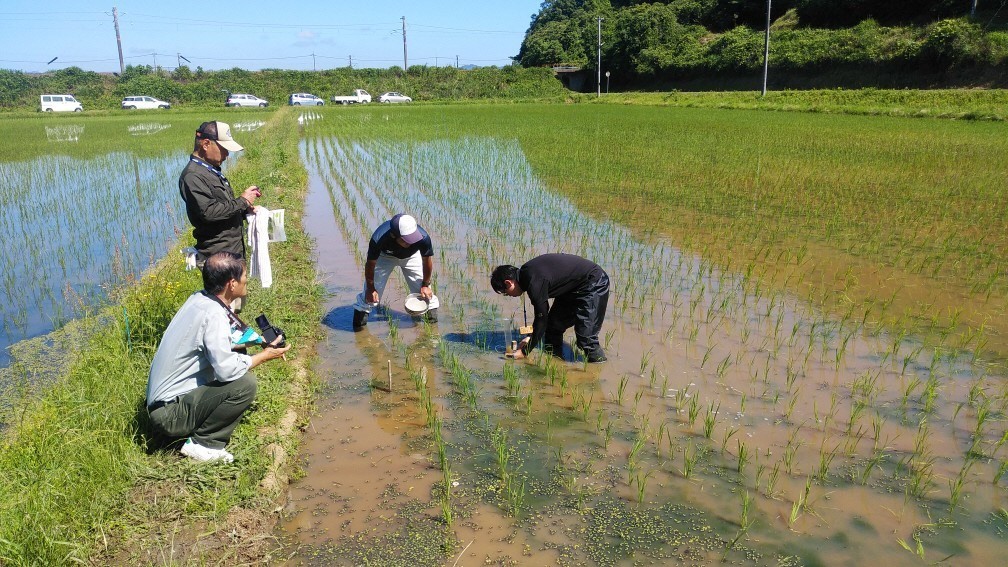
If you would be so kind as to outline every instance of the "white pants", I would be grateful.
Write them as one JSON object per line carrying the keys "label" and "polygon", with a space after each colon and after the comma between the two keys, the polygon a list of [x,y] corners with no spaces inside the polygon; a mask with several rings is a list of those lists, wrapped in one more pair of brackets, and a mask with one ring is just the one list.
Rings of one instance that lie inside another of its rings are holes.
{"label": "white pants", "polygon": [[[423,279],[422,258],[420,252],[416,253],[407,259],[400,259],[382,254],[377,260],[374,272],[374,285],[380,300],[382,296],[389,277],[396,267],[400,268],[411,293],[419,293]],[[369,314],[373,304],[368,303],[366,282],[364,289],[357,297],[353,309]],[[429,307],[434,309],[439,307],[439,302],[436,296],[430,300]]]}

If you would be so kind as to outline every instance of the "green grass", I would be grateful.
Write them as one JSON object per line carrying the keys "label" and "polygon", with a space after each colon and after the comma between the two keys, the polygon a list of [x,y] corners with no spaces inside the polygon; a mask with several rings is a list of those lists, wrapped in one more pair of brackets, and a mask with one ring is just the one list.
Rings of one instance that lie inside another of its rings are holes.
{"label": "green grass", "polygon": [[[174,451],[157,451],[144,436],[143,418],[136,415],[144,400],[147,370],[164,328],[185,297],[202,286],[197,273],[182,271],[181,257],[171,254],[134,286],[122,290],[115,304],[101,315],[112,320],[86,344],[70,371],[39,398],[21,401],[0,448],[0,554],[0,562],[9,565],[50,565],[92,561],[136,563],[166,560],[164,554],[179,534],[163,527],[184,516],[183,534],[212,533],[233,507],[265,507],[271,494],[259,486],[273,462],[268,444],[279,443],[290,453],[298,440],[288,432],[277,431],[277,425],[288,410],[304,408],[310,386],[304,372],[318,331],[320,289],[315,281],[309,241],[299,225],[306,180],[304,169],[295,158],[298,132],[293,120],[276,120],[241,141],[252,151],[229,173],[237,186],[254,179],[269,191],[265,206],[287,209],[288,242],[271,249],[275,272],[285,274],[268,290],[252,289],[249,313],[267,312],[274,323],[284,328],[295,347],[284,364],[278,361],[256,369],[260,388],[255,405],[236,431],[231,446],[238,459],[234,465],[198,466],[178,458]],[[45,361],[22,361],[22,365],[45,365]],[[201,561],[197,552],[184,561]],[[128,341],[123,312],[129,317]]]}
{"label": "green grass", "polygon": [[758,91],[713,92],[627,92],[604,94],[600,99],[592,95],[582,95],[581,101],[608,104],[638,104],[683,107],[749,109],[845,114],[922,117],[1002,121],[1008,118],[1008,89],[944,89],[928,90],[906,89],[825,89],[769,91],[765,97]]}

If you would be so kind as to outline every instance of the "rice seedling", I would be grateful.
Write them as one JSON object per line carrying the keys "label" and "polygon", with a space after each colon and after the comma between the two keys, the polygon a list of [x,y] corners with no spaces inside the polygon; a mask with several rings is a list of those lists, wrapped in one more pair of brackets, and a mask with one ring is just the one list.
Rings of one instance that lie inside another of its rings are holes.
{"label": "rice seedling", "polygon": [[797,435],[800,429],[799,425],[792,433],[787,442],[782,459],[789,475],[793,474],[794,458],[802,443],[801,441],[797,440]]}
{"label": "rice seedling", "polygon": [[683,448],[683,455],[684,461],[682,470],[683,476],[686,479],[691,478],[693,472],[698,458],[698,452],[690,440]]}
{"label": "rice seedling", "polygon": [[955,478],[948,481],[950,494],[949,505],[950,513],[955,511],[959,504],[963,496],[963,489],[966,477],[973,465],[975,461],[971,460],[966,460],[964,464]]}
{"label": "rice seedling", "polygon": [[740,539],[746,535],[752,526],[754,521],[750,516],[753,501],[748,491],[744,491],[742,495],[739,522],[739,530],[735,537],[725,546],[729,549],[733,549]]}
{"label": "rice seedling", "polygon": [[808,477],[803,489],[792,503],[791,511],[788,520],[788,525],[792,530],[795,523],[800,517],[802,513],[808,509],[808,499],[811,487],[812,478]]}
{"label": "rice seedling", "polygon": [[[748,447],[740,439],[736,441],[738,446],[737,465],[736,470],[740,475],[744,474],[745,468],[751,458],[751,456]],[[756,484],[758,485],[758,480]]]}
{"label": "rice seedling", "polygon": [[818,466],[815,473],[814,478],[822,483],[826,481],[829,473],[830,466],[836,455],[839,445],[836,445],[832,450],[826,451],[826,440],[824,439],[820,448],[820,457]]}
{"label": "rice seedling", "polygon": [[765,495],[771,499],[775,498],[776,492],[776,486],[779,479],[781,461],[777,461],[774,465],[767,477],[765,488]]}
{"label": "rice seedling", "polygon": [[699,408],[698,399],[695,395],[690,399],[690,403],[688,409],[688,423],[691,428],[693,427],[699,414]]}
{"label": "rice seedling", "polygon": [[628,454],[627,459],[629,468],[635,468],[636,458],[645,445],[645,441],[643,433],[639,432],[634,441]]}
{"label": "rice seedling", "polygon": [[622,405],[622,402],[628,381],[628,379],[626,376],[622,376],[618,387],[616,400],[618,405]]}
{"label": "rice seedling", "polygon": [[649,349],[648,351],[642,354],[639,368],[641,377],[645,377],[645,372],[648,367],[652,362],[653,356],[654,355],[653,350]]}
{"label": "rice seedling", "polygon": [[722,436],[721,451],[722,453],[726,452],[726,448],[728,441],[738,433],[738,427],[728,427],[725,431],[723,437]]}
{"label": "rice seedling", "polygon": [[451,472],[450,467],[445,466],[441,468],[443,472],[442,481],[442,485],[443,489],[441,503],[442,518],[444,519],[445,524],[448,528],[452,527],[454,517],[451,505],[451,489],[454,481]]}
{"label": "rice seedling", "polygon": [[992,482],[994,484],[998,484],[1000,481],[1008,471],[1008,460],[1002,460],[998,463],[998,467],[993,477]]}
{"label": "rice seedling", "polygon": [[650,470],[642,474],[638,472],[635,477],[635,481],[637,486],[637,500],[638,504],[643,504],[646,487],[648,480],[652,475],[654,471]]}
{"label": "rice seedling", "polygon": [[705,438],[710,439],[712,435],[714,427],[716,424],[720,406],[720,402],[718,402],[716,406],[713,401],[709,403],[704,420],[704,434]]}

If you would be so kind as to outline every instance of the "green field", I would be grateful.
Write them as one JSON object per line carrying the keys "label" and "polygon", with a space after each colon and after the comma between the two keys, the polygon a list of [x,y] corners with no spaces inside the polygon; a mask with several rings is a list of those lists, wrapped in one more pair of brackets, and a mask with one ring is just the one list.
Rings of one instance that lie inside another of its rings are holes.
{"label": "green field", "polygon": [[[696,521],[709,560],[720,546],[745,563],[745,549],[810,564],[843,560],[843,546],[814,549],[836,533],[905,562],[919,549],[931,561],[955,553],[973,560],[1003,553],[1005,443],[1008,221],[1004,207],[1008,137],[1004,122],[645,105],[635,104],[435,105],[320,109],[321,119],[298,125],[296,111],[237,114],[267,124],[238,138],[249,150],[229,175],[235,187],[258,182],[291,213],[304,207],[305,167],[328,194],[340,232],[352,249],[386,209],[409,208],[442,237],[437,292],[450,300],[439,333],[492,337],[492,323],[514,308],[487,297],[487,266],[556,248],[596,257],[614,279],[609,337],[623,354],[589,381],[580,364],[558,365],[545,360],[516,370],[468,343],[415,349],[392,317],[373,361],[379,370],[391,358],[413,379],[398,403],[411,409],[421,428],[409,447],[428,454],[436,475],[501,485],[492,495],[436,489],[419,497],[448,525],[444,539],[452,542],[452,513],[465,525],[470,505],[490,504],[526,535],[522,520],[553,511],[572,527],[584,520],[580,508],[613,515],[616,525],[646,531],[673,519]],[[286,407],[311,395],[285,389],[291,370],[277,370],[260,405],[237,435],[237,465],[205,470],[135,442],[147,362],[174,307],[199,284],[170,259],[139,286],[114,295],[113,321],[43,400],[24,403],[0,450],[0,500],[13,503],[0,512],[0,561],[12,564],[207,560],[209,546],[177,559],[162,555],[175,538],[222,531],[237,507],[269,510],[272,493],[255,488],[270,466],[264,447],[277,438],[257,433],[276,427]],[[27,160],[47,153],[94,157],[125,150],[143,157],[188,150],[199,116],[170,114],[171,128],[139,141],[123,133],[130,122],[161,122],[150,116],[37,117],[0,121],[5,155]],[[256,297],[281,326],[310,338],[320,317],[308,242],[299,237],[281,258],[298,280]],[[904,510],[897,522],[864,504],[850,507],[879,517],[835,512],[831,498],[881,501]],[[81,124],[89,141],[70,146],[37,139],[46,125]],[[636,541],[662,558],[672,543],[605,532],[598,541]],[[589,563],[626,562],[632,549],[619,543],[615,556],[586,554]],[[459,549],[435,545],[432,563],[442,563]],[[672,496],[687,503],[684,509],[665,508]],[[129,340],[117,314],[129,312]],[[225,545],[227,558],[245,556]],[[603,480],[607,466],[620,473]],[[174,177],[163,188],[175,195]]]}

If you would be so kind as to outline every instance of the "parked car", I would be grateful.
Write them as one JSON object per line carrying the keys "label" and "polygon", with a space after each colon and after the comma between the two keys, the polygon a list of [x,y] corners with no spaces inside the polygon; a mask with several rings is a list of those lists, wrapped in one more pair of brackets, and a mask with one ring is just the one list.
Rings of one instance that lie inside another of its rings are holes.
{"label": "parked car", "polygon": [[337,95],[332,97],[331,100],[334,103],[345,104],[366,104],[372,102],[372,97],[365,89],[355,89],[351,95],[347,96],[343,96]]}
{"label": "parked car", "polygon": [[230,107],[264,107],[268,106],[268,102],[255,96],[255,95],[240,93],[233,93],[228,96],[225,106]]}
{"label": "parked car", "polygon": [[379,102],[384,103],[407,103],[412,102],[412,98],[408,96],[401,94],[397,92],[386,92],[379,97]]}
{"label": "parked car", "polygon": [[72,95],[66,94],[59,95],[49,94],[44,94],[40,96],[40,111],[49,112],[82,112],[83,109],[81,103],[76,100]]}
{"label": "parked car", "polygon": [[324,105],[324,100],[310,93],[295,93],[290,95],[289,100],[289,105],[294,106],[320,106]]}
{"label": "parked car", "polygon": [[123,99],[121,103],[121,108],[126,109],[169,109],[171,104],[153,97],[145,96],[128,96]]}

